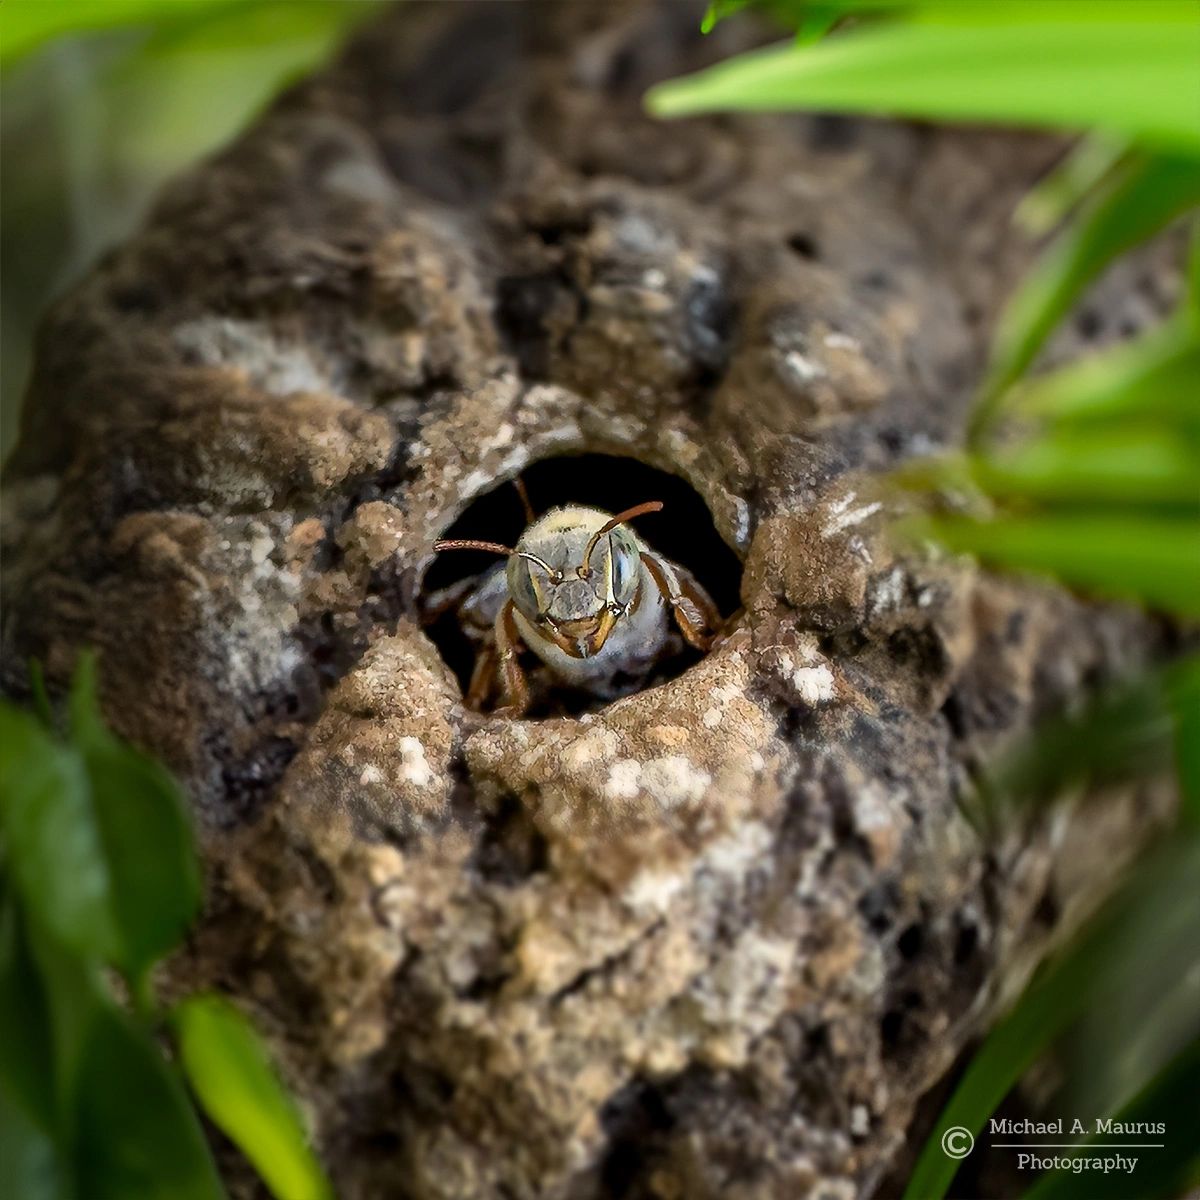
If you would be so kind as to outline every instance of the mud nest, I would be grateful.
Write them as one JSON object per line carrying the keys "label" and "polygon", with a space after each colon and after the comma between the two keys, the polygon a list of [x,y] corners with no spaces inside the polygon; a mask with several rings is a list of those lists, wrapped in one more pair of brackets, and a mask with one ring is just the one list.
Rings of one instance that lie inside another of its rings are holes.
{"label": "mud nest", "polygon": [[[898,558],[884,534],[889,505],[872,480],[900,459],[957,441],[998,301],[1024,261],[1007,224],[1013,201],[1058,151],[1046,140],[818,118],[727,118],[658,125],[638,105],[649,84],[744,47],[754,24],[732,21],[702,41],[693,6],[408,4],[363,34],[336,65],[291,91],[236,144],[166,190],[143,229],[60,303],[46,323],[6,496],[4,673],[17,693],[32,653],[61,687],[81,644],[99,646],[109,719],[186,779],[203,827],[210,891],[205,921],[170,971],[172,986],[215,985],[236,996],[268,1031],[344,1198],[839,1197],[888,1194],[928,1113],[919,1105],[990,1018],[1001,977],[1012,987],[1163,808],[1161,798],[1130,790],[1078,824],[1067,812],[985,845],[958,811],[981,759],[1047,711],[1155,653],[1154,630],[1133,613],[1084,606],[1055,590],[986,579],[961,562]],[[504,483],[522,471],[549,502],[638,503],[642,481],[674,489],[673,548],[741,618],[725,643],[633,696],[569,715],[515,722],[465,712],[454,632],[422,627],[419,599],[436,571],[432,542],[462,522],[516,520]],[[1110,326],[1147,321],[1170,298],[1171,279],[1152,252],[1108,282],[1093,307]]]}

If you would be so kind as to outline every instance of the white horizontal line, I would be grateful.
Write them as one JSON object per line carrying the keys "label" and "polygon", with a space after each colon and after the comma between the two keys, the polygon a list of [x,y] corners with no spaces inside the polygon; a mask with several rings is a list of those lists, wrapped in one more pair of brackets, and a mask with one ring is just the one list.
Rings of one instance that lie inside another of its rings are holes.
{"label": "white horizontal line", "polygon": [[1120,1148],[1165,1148],[1165,1143],[1111,1143],[1080,1145],[1076,1144],[1061,1144],[1053,1143],[1049,1144],[1033,1143],[990,1143],[990,1148],[1062,1148],[1086,1151],[1115,1149]]}

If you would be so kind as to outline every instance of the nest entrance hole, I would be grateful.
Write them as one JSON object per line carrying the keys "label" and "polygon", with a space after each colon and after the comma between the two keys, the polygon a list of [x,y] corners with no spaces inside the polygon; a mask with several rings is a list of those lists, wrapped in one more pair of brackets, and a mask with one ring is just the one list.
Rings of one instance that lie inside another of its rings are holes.
{"label": "nest entrance hole", "polygon": [[[662,500],[663,511],[636,520],[634,527],[651,548],[691,571],[726,618],[738,608],[742,563],[717,532],[709,508],[698,492],[680,477],[630,457],[589,453],[541,459],[520,472],[536,516],[563,504],[591,505],[614,513],[644,501]],[[477,497],[455,522],[438,536],[448,539],[476,539],[514,545],[528,523],[513,481],[505,479]],[[465,692],[475,660],[475,646],[462,631],[456,613],[450,610],[426,629]],[[479,576],[497,561],[495,555],[473,551],[439,554],[425,574],[422,591],[426,596],[465,579]],[[530,716],[588,711],[602,707],[604,700],[556,687],[548,705],[532,710]],[[645,686],[652,686],[677,676],[700,658],[699,652],[688,650],[668,660]]]}

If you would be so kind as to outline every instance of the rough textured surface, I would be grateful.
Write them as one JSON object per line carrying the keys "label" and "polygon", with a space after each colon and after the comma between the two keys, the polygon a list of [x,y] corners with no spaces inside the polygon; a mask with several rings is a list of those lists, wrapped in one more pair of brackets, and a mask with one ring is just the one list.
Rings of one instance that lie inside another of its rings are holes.
{"label": "rough textured surface", "polygon": [[[735,21],[702,42],[689,5],[410,5],[364,35],[340,64],[291,93],[237,145],[169,188],[145,228],[60,305],[47,324],[6,499],[4,673],[16,690],[31,652],[62,682],[81,643],[99,645],[109,717],[186,778],[204,824],[211,890],[207,919],[173,969],[173,986],[213,982],[244,1000],[273,1037],[344,1197],[838,1198],[887,1193],[921,1095],[935,1085],[1048,943],[1161,809],[1161,797],[1118,795],[1086,829],[1065,813],[985,847],[957,809],[980,758],[1089,683],[1132,668],[1154,651],[1154,631],[1136,616],[976,575],[961,563],[898,559],[881,535],[888,513],[870,478],[900,458],[956,441],[996,304],[1023,260],[1006,223],[1013,200],[1055,152],[1034,139],[815,119],[729,119],[659,126],[638,112],[647,84],[736,48],[753,26]],[[457,682],[418,623],[417,599],[433,541],[473,499],[541,457],[583,451],[630,455],[689,480],[744,563],[743,616],[721,649],[673,681],[581,716],[515,723],[463,712]],[[1110,282],[1095,311],[1114,326],[1143,321],[1172,286],[1152,260]]]}

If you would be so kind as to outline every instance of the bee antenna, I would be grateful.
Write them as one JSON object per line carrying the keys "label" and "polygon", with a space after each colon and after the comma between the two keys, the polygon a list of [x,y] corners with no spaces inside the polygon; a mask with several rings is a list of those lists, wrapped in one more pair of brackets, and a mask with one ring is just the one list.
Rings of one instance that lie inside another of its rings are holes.
{"label": "bee antenna", "polygon": [[561,574],[538,556],[496,543],[476,540],[439,540],[434,543],[434,550],[438,552],[446,550],[477,550],[495,553],[508,557],[515,555],[536,563],[553,579],[561,579]]}
{"label": "bee antenna", "polygon": [[528,552],[518,551],[514,551],[514,554],[537,564],[550,576],[553,582],[560,582],[562,578],[561,572],[551,566],[541,558]]}
{"label": "bee antenna", "polygon": [[474,540],[439,540],[434,543],[433,549],[437,552],[448,550],[477,550],[495,553],[505,556],[509,556],[517,552],[513,549],[498,543]]}
{"label": "bee antenna", "polygon": [[618,526],[636,517],[661,510],[664,506],[661,501],[649,501],[625,510],[613,517],[592,535],[585,548],[580,573],[585,576],[589,570],[589,562],[591,554],[601,538]]}
{"label": "bee antenna", "polygon": [[512,481],[513,485],[519,496],[525,515],[528,524],[533,524],[536,519],[536,515],[531,503],[526,486],[520,476],[516,476]]}

